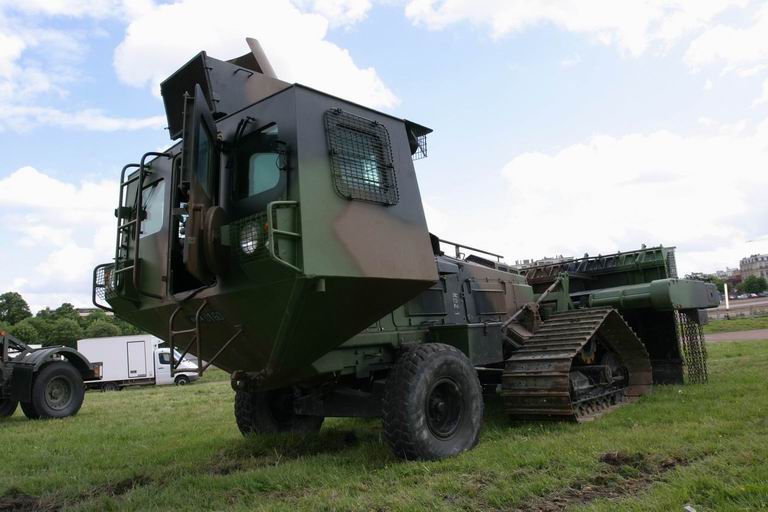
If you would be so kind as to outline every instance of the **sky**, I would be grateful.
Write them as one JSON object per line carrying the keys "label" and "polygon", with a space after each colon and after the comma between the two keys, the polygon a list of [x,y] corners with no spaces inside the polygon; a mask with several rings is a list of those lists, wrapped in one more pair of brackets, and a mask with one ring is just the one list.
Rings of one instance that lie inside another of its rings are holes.
{"label": "sky", "polygon": [[170,146],[158,83],[201,50],[226,60],[247,53],[246,36],[259,39],[281,80],[301,83],[434,128],[428,142],[428,158],[415,163],[430,230],[443,238],[503,254],[508,262],[561,254],[575,256],[636,249],[642,244],[676,246],[679,272],[708,272],[737,266],[741,257],[768,251],[768,3],[748,0],[283,0],[178,0],[0,0],[0,290],[21,292],[34,310],[67,302],[89,306],[92,268],[113,256],[118,177],[121,167],[147,152]]}

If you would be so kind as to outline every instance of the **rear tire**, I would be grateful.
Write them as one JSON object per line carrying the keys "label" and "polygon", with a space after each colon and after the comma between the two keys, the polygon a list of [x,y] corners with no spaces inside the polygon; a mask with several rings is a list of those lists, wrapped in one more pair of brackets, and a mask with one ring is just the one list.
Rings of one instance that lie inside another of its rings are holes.
{"label": "rear tire", "polygon": [[383,424],[385,437],[396,456],[407,459],[422,459],[429,460],[449,457],[473,448],[478,442],[483,416],[482,388],[475,370],[468,358],[460,351],[452,346],[436,343],[429,343],[416,346],[401,355],[387,379],[383,403]]}
{"label": "rear tire", "polygon": [[12,416],[15,412],[18,406],[18,402],[7,399],[5,400],[0,400],[0,418]]}
{"label": "rear tire", "polygon": [[282,433],[287,432],[299,434],[310,434],[317,433],[320,429],[325,417],[298,415],[293,410],[293,389],[289,388],[260,392],[236,391],[235,402],[235,416],[238,427],[243,435]]}
{"label": "rear tire", "polygon": [[31,403],[34,410],[41,418],[61,418],[75,415],[82,405],[84,397],[84,387],[81,375],[70,363],[59,361],[45,365],[35,378],[32,390],[32,398]]}
{"label": "rear tire", "polygon": [[185,375],[181,375],[176,377],[175,381],[175,385],[180,386],[184,386],[190,383],[190,378]]}

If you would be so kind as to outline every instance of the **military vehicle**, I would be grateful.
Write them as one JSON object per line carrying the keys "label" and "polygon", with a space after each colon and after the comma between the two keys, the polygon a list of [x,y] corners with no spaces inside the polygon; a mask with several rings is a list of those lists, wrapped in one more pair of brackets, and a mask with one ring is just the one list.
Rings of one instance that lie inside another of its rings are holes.
{"label": "military vehicle", "polygon": [[82,381],[100,378],[100,367],[89,362],[87,358],[72,348],[60,346],[46,347],[34,349],[7,333],[0,330],[0,418],[12,416],[20,403],[23,413],[30,419],[61,418],[77,414],[83,402],[85,388]]}
{"label": "military vehicle", "polygon": [[511,417],[524,420],[555,419],[582,421],[649,391],[653,382],[682,382],[688,352],[702,358],[699,310],[718,304],[714,286],[675,278],[672,249],[661,247],[575,261],[567,265],[512,268],[495,254],[439,239],[428,231],[413,162],[426,156],[428,128],[307,87],[278,80],[259,43],[249,38],[250,52],[227,62],[199,53],[160,85],[171,138],[177,142],[164,152],[148,152],[122,170],[118,203],[115,260],[94,269],[93,303],[201,359],[231,373],[237,425],[243,433],[317,432],[326,416],[382,417],[385,437],[398,457],[432,459],[456,454],[477,444],[483,413],[483,391],[501,392]]}

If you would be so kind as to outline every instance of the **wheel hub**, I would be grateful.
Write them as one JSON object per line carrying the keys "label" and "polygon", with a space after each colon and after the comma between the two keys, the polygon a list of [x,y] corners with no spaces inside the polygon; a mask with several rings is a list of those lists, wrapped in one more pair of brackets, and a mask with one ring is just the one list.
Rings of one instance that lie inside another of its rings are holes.
{"label": "wheel hub", "polygon": [[463,414],[463,394],[460,387],[453,380],[445,378],[438,381],[433,385],[427,396],[426,407],[426,414],[427,424],[431,432],[436,436],[443,439],[451,437],[456,431],[461,421]]}
{"label": "wheel hub", "polygon": [[68,406],[72,398],[72,388],[70,383],[65,379],[61,377],[57,377],[48,382],[45,392],[45,400],[47,405],[54,410],[62,410]]}

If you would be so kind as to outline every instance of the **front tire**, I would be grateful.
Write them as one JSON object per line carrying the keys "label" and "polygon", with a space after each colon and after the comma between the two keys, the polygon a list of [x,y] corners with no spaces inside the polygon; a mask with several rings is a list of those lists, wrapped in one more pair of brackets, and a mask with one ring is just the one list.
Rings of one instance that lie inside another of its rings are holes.
{"label": "front tire", "polygon": [[5,400],[0,400],[0,418],[12,416],[15,412],[18,406],[18,402],[7,399]]}
{"label": "front tire", "polygon": [[319,431],[324,420],[322,416],[309,416],[296,414],[293,409],[294,389],[288,388],[262,392],[236,391],[235,402],[235,416],[238,427],[243,435],[283,433],[311,434]]}
{"label": "front tire", "polygon": [[181,375],[177,377],[176,376],[175,383],[177,386],[184,386],[190,383],[190,378],[185,375]]}
{"label": "front tire", "polygon": [[31,402],[32,408],[39,418],[61,418],[75,415],[81,407],[84,399],[84,387],[81,375],[70,363],[59,361],[45,365],[35,378],[32,390],[32,398]]}
{"label": "front tire", "polygon": [[478,443],[483,414],[482,390],[476,371],[467,357],[460,351],[452,346],[436,343],[429,343],[416,346],[401,355],[387,379],[383,403],[383,424],[385,437],[396,456],[408,459],[418,459],[431,460],[449,457],[473,448]]}

